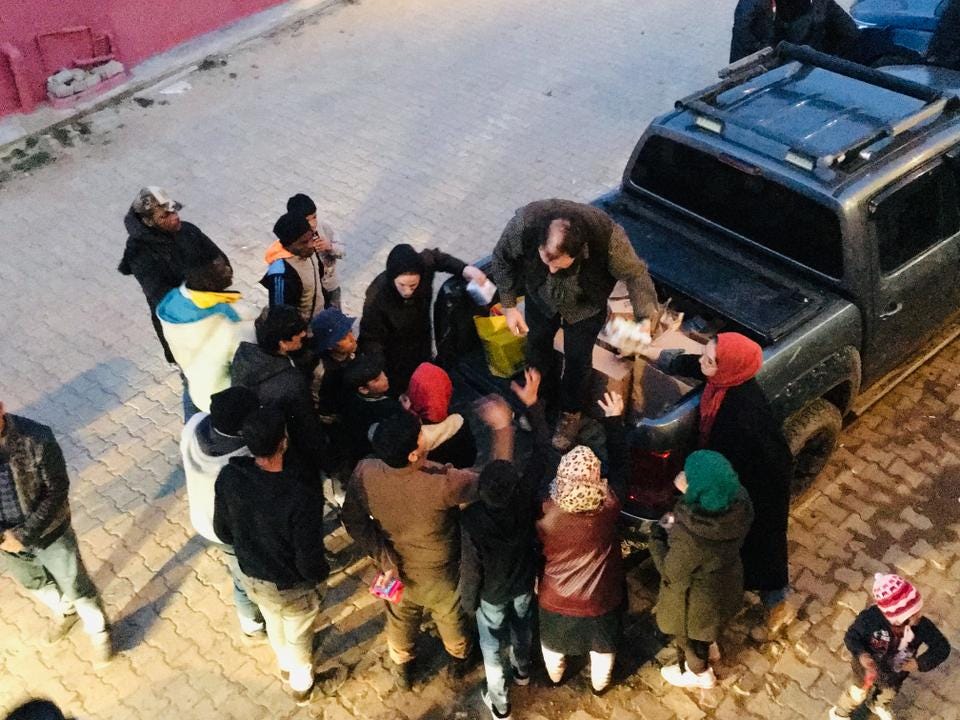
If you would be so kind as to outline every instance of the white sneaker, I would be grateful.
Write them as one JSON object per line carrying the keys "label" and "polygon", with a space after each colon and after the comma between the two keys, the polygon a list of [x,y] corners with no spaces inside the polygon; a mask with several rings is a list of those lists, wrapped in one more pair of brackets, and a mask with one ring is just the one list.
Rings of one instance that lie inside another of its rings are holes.
{"label": "white sneaker", "polygon": [[838,714],[842,711],[835,707],[832,707],[829,711],[828,716],[829,720],[849,720],[850,716],[849,714],[845,715]]}
{"label": "white sneaker", "polygon": [[677,687],[688,687],[704,689],[713,689],[716,685],[716,677],[712,668],[698,674],[689,670],[681,671],[680,665],[672,665],[661,668],[661,676],[670,684]]}
{"label": "white sneaker", "polygon": [[493,705],[486,688],[481,693],[481,698],[494,720],[512,720],[511,710],[509,704],[505,713],[501,714]]}
{"label": "white sneaker", "polygon": [[869,706],[870,711],[880,720],[894,720],[895,717],[891,710],[887,706],[877,704]]}

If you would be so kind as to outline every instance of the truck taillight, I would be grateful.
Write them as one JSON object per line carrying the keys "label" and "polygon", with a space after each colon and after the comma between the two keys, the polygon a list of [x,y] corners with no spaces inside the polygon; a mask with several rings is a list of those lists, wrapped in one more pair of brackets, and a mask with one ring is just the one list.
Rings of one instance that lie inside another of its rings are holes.
{"label": "truck taillight", "polygon": [[682,468],[682,453],[675,450],[660,452],[642,451],[634,448],[631,458],[631,471],[627,491],[627,509],[643,517],[659,517],[672,507],[676,494],[673,480]]}

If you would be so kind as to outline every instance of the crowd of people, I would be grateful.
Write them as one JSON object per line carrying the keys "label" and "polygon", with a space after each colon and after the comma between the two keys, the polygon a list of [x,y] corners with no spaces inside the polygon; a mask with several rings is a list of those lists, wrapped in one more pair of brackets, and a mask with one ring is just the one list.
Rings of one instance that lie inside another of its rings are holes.
{"label": "crowd of people", "polygon": [[[599,208],[564,200],[537,200],[516,211],[493,250],[490,271],[511,332],[526,336],[526,368],[511,384],[512,398],[486,396],[474,408],[490,439],[476,437],[469,417],[451,411],[454,382],[435,361],[430,309],[437,272],[484,285],[485,271],[439,250],[396,245],[366,292],[360,321],[343,313],[338,267],[345,250],[306,193],[289,197],[264,254],[265,307],[256,311],[233,286],[231,260],[200,228],[180,218],[181,203],[152,185],[139,191],[124,219],[128,238],[118,270],[140,283],[164,357],[182,376],[184,425],[180,443],[191,522],[199,535],[221,550],[232,584],[239,631],[246,643],[270,642],[284,683],[297,704],[308,703],[320,679],[314,671],[314,633],[330,569],[324,549],[323,516],[332,506],[351,537],[379,570],[375,589],[383,591],[389,661],[397,687],[408,690],[416,680],[417,639],[425,612],[432,617],[456,679],[470,671],[478,644],[486,678],[481,698],[494,719],[511,718],[510,685],[527,685],[533,670],[535,637],[548,679],[561,684],[570,656],[589,656],[591,687],[598,695],[611,687],[627,599],[618,520],[631,466],[624,428],[625,398],[609,391],[591,408],[592,353],[615,282],[625,282],[636,322],[650,332],[660,309],[656,288],[623,229]],[[661,669],[664,680],[677,687],[713,688],[723,629],[742,610],[745,589],[759,594],[770,633],[792,622],[787,534],[792,466],[790,447],[756,377],[764,361],[761,346],[737,332],[720,332],[697,355],[649,347],[640,354],[666,372],[702,382],[697,440],[675,480],[675,507],[648,528],[650,553],[661,580],[655,614],[660,631],[675,638],[676,662]],[[102,600],[83,563],[71,524],[66,465],[50,427],[6,412],[0,402],[0,558],[5,569],[54,613],[45,641],[56,644],[81,620],[98,665],[109,662],[115,650]],[[877,574],[872,604],[858,616],[844,638],[853,660],[853,682],[829,714],[844,719],[864,704],[881,718],[893,717],[889,705],[910,672],[931,670],[946,659],[951,646],[922,611],[921,593],[900,576]],[[736,11],[731,61],[785,39],[841,55],[851,52],[859,30],[833,0],[741,0]],[[959,46],[960,2],[953,1],[930,54],[943,59]],[[50,706],[32,702],[10,717],[55,717]],[[516,452],[514,430],[520,423],[531,432],[530,453]],[[556,331],[563,330],[561,367],[553,347]]]}
{"label": "crowd of people", "polygon": [[[367,291],[360,322],[342,313],[337,268],[344,251],[308,196],[294,195],[272,229],[277,240],[264,252],[266,306],[254,312],[234,288],[230,259],[198,227],[180,219],[181,205],[159,187],[140,190],[125,219],[128,239],[119,271],[134,276],[143,290],[163,354],[182,374],[184,423],[180,444],[191,520],[198,534],[221,550],[231,579],[239,631],[245,643],[270,642],[284,683],[297,703],[306,704],[320,681],[314,670],[314,633],[329,571],[322,520],[331,505],[360,549],[374,561],[383,595],[389,660],[397,687],[408,690],[415,683],[417,639],[425,612],[433,618],[455,679],[468,673],[479,649],[487,679],[481,696],[493,719],[511,718],[510,686],[530,683],[536,637],[549,681],[562,683],[570,656],[588,656],[594,693],[610,688],[627,600],[618,520],[631,466],[624,429],[625,399],[608,391],[590,412],[591,355],[615,281],[625,282],[637,322],[649,327],[660,306],[654,284],[621,227],[600,209],[565,200],[534,201],[516,212],[496,245],[490,269],[511,331],[527,337],[527,368],[511,384],[512,401],[531,432],[530,453],[515,451],[515,413],[503,396],[486,396],[474,408],[490,439],[475,437],[469,418],[450,410],[454,387],[449,374],[434,362],[430,310],[436,271],[485,284],[485,272],[441,251],[396,245]],[[759,593],[771,632],[792,621],[786,547],[792,455],[756,377],[763,362],[761,347],[739,333],[721,332],[697,355],[649,347],[642,354],[665,371],[703,382],[697,443],[676,479],[677,505],[649,530],[650,553],[662,580],[655,614],[661,632],[674,637],[677,661],[660,672],[675,687],[713,688],[722,630],[742,608],[745,588]],[[109,662],[114,648],[99,593],[86,572],[70,522],[67,470],[50,428],[5,412],[0,404],[0,548],[6,569],[54,612],[48,642],[61,640],[79,619],[91,639],[97,664]],[[858,682],[830,712],[838,719],[865,702],[882,717],[908,672],[932,669],[950,653],[944,636],[921,613],[920,593],[902,577],[878,575],[875,600],[846,634]],[[564,360],[559,368],[552,339],[562,327]]]}

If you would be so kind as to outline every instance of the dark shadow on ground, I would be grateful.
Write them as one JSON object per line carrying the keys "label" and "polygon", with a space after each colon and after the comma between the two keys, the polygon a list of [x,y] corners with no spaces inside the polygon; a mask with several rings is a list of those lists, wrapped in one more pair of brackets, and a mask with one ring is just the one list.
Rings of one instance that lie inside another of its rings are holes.
{"label": "dark shadow on ground", "polygon": [[59,438],[73,433],[102,415],[123,404],[118,389],[127,385],[130,377],[139,371],[128,358],[116,357],[100,363],[78,375],[33,403],[11,411],[51,426]]}
{"label": "dark shadow on ground", "polygon": [[169,602],[187,575],[193,571],[189,563],[194,557],[206,550],[208,543],[195,535],[176,553],[168,560],[144,587],[140,589],[125,607],[119,613],[119,619],[114,625],[115,644],[118,651],[129,650],[139,645],[159,615]]}

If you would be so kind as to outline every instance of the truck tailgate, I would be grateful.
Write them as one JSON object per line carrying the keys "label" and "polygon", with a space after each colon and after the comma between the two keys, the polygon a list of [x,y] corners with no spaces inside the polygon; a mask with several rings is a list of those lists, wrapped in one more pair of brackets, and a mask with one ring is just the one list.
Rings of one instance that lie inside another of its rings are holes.
{"label": "truck tailgate", "polygon": [[814,316],[835,298],[799,274],[790,275],[754,257],[746,247],[738,247],[736,241],[721,236],[718,231],[711,240],[711,231],[681,219],[673,219],[654,212],[642,203],[619,194],[603,197],[598,203],[624,228],[638,253],[648,264],[652,275],[658,282],[700,303],[718,315],[732,320],[750,332],[764,345],[774,342]]}

